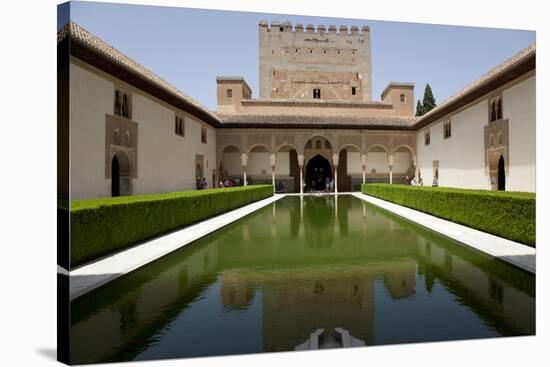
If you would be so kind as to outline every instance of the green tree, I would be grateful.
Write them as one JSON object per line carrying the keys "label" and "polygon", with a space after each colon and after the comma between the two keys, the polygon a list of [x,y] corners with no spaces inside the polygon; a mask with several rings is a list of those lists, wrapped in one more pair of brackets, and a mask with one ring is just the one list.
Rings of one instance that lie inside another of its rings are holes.
{"label": "green tree", "polygon": [[422,116],[424,113],[424,108],[420,100],[417,100],[416,112],[415,116]]}
{"label": "green tree", "polygon": [[436,102],[432,92],[432,90],[429,84],[426,84],[423,100],[423,114],[424,114],[436,107]]}

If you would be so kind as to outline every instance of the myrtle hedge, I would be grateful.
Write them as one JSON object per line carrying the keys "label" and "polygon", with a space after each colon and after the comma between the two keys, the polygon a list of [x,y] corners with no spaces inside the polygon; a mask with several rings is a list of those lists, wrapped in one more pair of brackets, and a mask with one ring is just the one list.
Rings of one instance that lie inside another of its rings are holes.
{"label": "myrtle hedge", "polygon": [[460,189],[441,187],[431,187],[382,184],[363,184],[361,190],[365,194],[369,195],[464,225],[505,238],[535,247],[536,237],[535,223],[536,219],[536,198],[534,193]]}
{"label": "myrtle hedge", "polygon": [[259,200],[269,197],[273,195],[273,189],[271,185],[250,185],[250,186],[178,192],[153,195],[142,195],[121,197],[80,200],[70,202],[70,231],[71,265],[76,266],[106,255],[129,247],[137,243]]}

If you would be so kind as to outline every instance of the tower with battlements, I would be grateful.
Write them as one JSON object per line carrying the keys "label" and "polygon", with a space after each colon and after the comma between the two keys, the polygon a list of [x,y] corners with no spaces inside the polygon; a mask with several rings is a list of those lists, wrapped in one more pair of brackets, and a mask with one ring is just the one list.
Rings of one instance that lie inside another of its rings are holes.
{"label": "tower with battlements", "polygon": [[370,29],[364,25],[361,30],[356,26],[348,27],[331,25],[327,28],[323,25],[315,26],[308,24],[305,28],[301,23],[294,26],[289,22],[272,22],[270,26],[262,20],[259,25],[260,98],[291,99],[306,99],[372,101],[371,84],[371,62]]}

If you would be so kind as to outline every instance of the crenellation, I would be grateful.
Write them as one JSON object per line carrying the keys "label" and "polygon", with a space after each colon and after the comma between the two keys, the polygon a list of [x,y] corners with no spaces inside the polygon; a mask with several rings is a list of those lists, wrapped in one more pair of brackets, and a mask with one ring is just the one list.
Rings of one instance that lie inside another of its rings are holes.
{"label": "crenellation", "polygon": [[270,25],[266,21],[262,20],[259,24],[260,31],[275,32],[303,33],[318,34],[322,36],[326,34],[330,35],[351,36],[360,36],[367,35],[370,31],[370,26],[365,25],[360,28],[355,24],[348,28],[345,24],[338,27],[335,25],[330,25],[327,27],[321,24],[316,27],[312,24],[307,24],[304,28],[304,25],[300,23],[295,23],[294,28],[290,21],[279,22],[277,21],[272,21]]}
{"label": "crenellation", "polygon": [[317,27],[317,31],[322,37],[325,34],[326,30],[325,26],[324,25],[320,25]]}

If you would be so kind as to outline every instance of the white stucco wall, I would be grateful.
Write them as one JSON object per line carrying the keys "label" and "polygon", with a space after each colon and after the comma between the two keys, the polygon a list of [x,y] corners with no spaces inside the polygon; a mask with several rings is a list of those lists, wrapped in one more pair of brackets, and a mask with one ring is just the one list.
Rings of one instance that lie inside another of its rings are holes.
{"label": "white stucco wall", "polygon": [[[431,142],[429,146],[424,146],[424,133],[426,129],[420,130],[417,136],[418,164],[425,185],[431,184],[434,172],[433,167],[433,161],[439,160],[439,186],[479,189],[491,189],[490,182],[485,170],[484,126],[488,125],[488,99],[484,98],[475,104],[450,117],[452,128],[452,136],[448,139],[443,139],[443,123],[447,118],[431,126]],[[502,93],[503,97],[503,119],[509,119],[509,143],[510,164],[506,179],[506,191],[535,191],[535,135],[536,117],[535,76],[504,89]]]}
{"label": "white stucco wall", "polygon": [[509,171],[506,180],[506,189],[513,191],[526,191],[535,192],[536,148],[536,79],[533,77],[503,92],[503,117],[509,119],[509,149],[510,153],[509,164]]}
{"label": "white stucco wall", "polygon": [[241,164],[241,152],[224,152],[221,156],[222,165],[224,170],[227,171],[228,176],[238,176],[242,175],[243,171]]}
{"label": "white stucco wall", "polygon": [[110,180],[105,179],[105,113],[113,114],[113,104],[114,82],[101,78],[74,64],[70,63],[70,189],[71,199],[110,196]]}
{"label": "white stucco wall", "polygon": [[434,173],[433,161],[439,161],[439,186],[470,188],[475,189],[490,189],[489,178],[485,175],[484,144],[484,127],[487,123],[488,115],[488,107],[487,100],[483,100],[451,117],[452,135],[447,139],[443,139],[443,122],[430,126],[430,145],[424,145],[424,133],[426,129],[420,130],[417,136],[418,166],[425,185],[431,185]]}
{"label": "white stucco wall", "polygon": [[275,171],[276,175],[284,176],[288,176],[290,173],[290,153],[288,152],[278,152],[276,158],[276,167]]}
{"label": "white stucco wall", "polygon": [[347,174],[350,175],[358,174],[362,174],[362,168],[360,156],[360,152],[348,151],[347,152]]}
{"label": "white stucco wall", "polygon": [[[215,167],[215,130],[181,111],[177,112],[185,118],[185,138],[174,134],[175,109],[136,89],[129,88],[132,92],[132,120],[138,123],[138,138],[137,151],[138,157],[137,178],[132,179],[132,194],[148,194],[191,189],[195,189],[195,154],[204,155],[205,176],[210,188],[212,184],[212,171]],[[71,199],[101,197],[108,197],[111,193],[111,180],[105,178],[105,114],[113,114],[115,79],[90,67],[70,63],[70,113],[71,195]],[[207,127],[207,144],[201,143],[201,124]]]}
{"label": "white stucco wall", "polygon": [[269,158],[270,152],[251,152],[248,154],[247,171],[247,175],[254,176],[262,175],[263,176],[271,175],[270,159]]}
{"label": "white stucco wall", "polygon": [[201,142],[201,127],[206,125],[191,117],[185,117],[185,137],[179,136],[174,133],[175,110],[166,105],[160,104],[144,94],[133,93],[133,120],[138,123],[138,177],[133,180],[133,194],[154,193],[196,189],[196,173],[195,160],[197,154],[204,156],[204,175],[210,188],[212,184],[212,172],[215,167],[215,132],[213,128],[207,126],[207,144]]}
{"label": "white stucco wall", "polygon": [[375,169],[377,173],[389,173],[388,160],[386,152],[371,152],[373,151],[367,153],[367,161],[366,170],[367,174],[372,173],[372,170]]}

